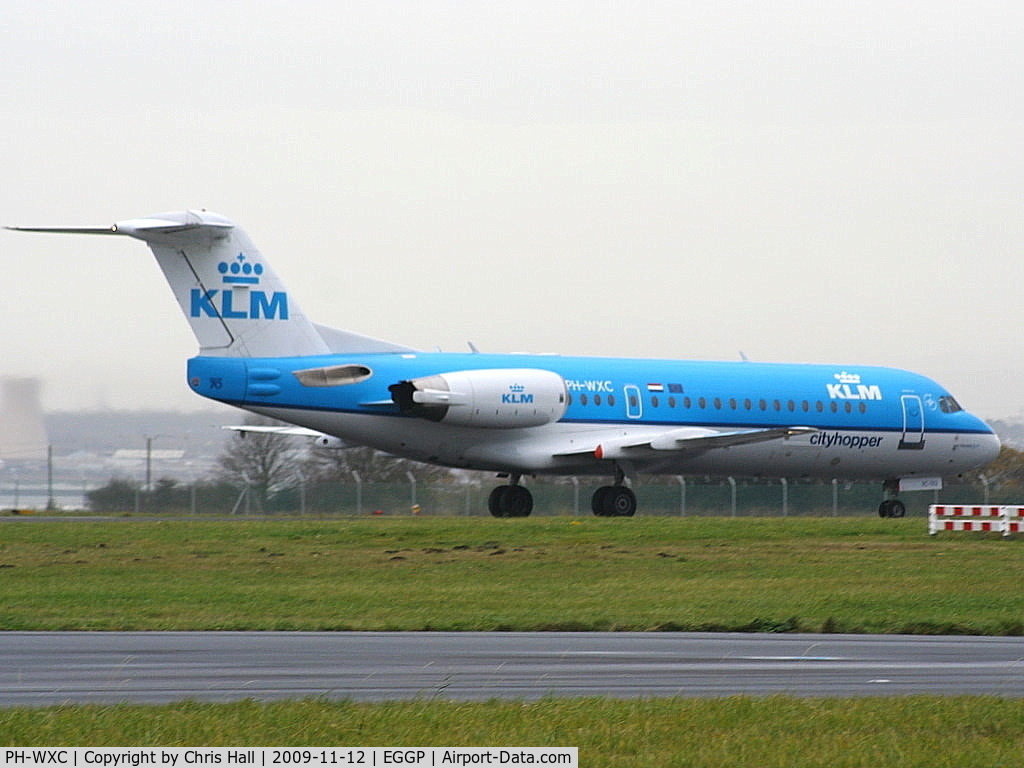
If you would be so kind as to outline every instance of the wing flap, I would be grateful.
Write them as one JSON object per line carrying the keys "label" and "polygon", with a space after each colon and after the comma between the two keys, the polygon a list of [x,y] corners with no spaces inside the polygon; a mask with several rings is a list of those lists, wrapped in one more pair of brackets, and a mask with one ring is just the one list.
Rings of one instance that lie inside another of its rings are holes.
{"label": "wing flap", "polygon": [[803,426],[785,426],[785,427],[724,431],[695,427],[688,427],[670,430],[654,435],[649,433],[632,437],[596,435],[573,450],[556,453],[555,456],[578,456],[590,453],[600,459],[622,459],[636,457],[646,452],[674,452],[698,454],[708,451],[772,441],[818,432],[818,428]]}
{"label": "wing flap", "polygon": [[647,442],[653,450],[672,450],[699,451],[753,444],[818,432],[818,428],[801,426],[788,426],[776,428],[767,428],[715,433],[708,435],[676,435],[668,433]]}

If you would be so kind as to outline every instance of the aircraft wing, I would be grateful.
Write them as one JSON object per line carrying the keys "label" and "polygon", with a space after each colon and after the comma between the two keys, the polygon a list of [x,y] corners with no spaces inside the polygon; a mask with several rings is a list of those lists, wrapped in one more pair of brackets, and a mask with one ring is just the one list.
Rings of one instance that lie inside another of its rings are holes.
{"label": "aircraft wing", "polygon": [[311,429],[297,426],[277,425],[229,425],[221,428],[241,433],[244,437],[245,433],[258,433],[305,437],[313,438],[316,445],[320,447],[339,448],[354,447],[339,438]]}
{"label": "aircraft wing", "polygon": [[669,430],[658,434],[647,434],[630,438],[618,436],[603,440],[596,436],[592,447],[583,447],[556,455],[567,456],[592,453],[598,458],[626,458],[645,451],[672,451],[697,454],[711,450],[765,442],[818,432],[818,428],[801,426],[785,426],[787,427],[753,429],[722,432],[704,428],[690,427]]}

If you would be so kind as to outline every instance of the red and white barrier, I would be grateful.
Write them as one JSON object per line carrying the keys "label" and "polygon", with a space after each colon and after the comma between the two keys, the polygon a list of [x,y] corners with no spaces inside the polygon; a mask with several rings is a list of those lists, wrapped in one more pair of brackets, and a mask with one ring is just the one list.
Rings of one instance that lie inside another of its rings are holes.
{"label": "red and white barrier", "polygon": [[934,535],[941,531],[1001,532],[1004,537],[1015,533],[1024,532],[1024,506],[988,505],[930,505],[929,510],[929,534]]}

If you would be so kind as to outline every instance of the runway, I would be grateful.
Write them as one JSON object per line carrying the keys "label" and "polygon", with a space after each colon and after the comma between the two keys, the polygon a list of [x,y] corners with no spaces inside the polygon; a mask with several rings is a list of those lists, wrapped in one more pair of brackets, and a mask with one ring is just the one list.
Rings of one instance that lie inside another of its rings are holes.
{"label": "runway", "polygon": [[1024,638],[646,633],[256,633],[162,632],[140,633],[11,633],[0,633],[0,706],[37,706],[71,702],[113,702],[160,703],[188,699],[223,702],[249,698],[264,700],[310,697],[361,700],[432,698],[475,700],[491,698],[534,699],[544,696],[711,697],[785,693],[803,697],[932,694],[985,694],[1024,697]]}

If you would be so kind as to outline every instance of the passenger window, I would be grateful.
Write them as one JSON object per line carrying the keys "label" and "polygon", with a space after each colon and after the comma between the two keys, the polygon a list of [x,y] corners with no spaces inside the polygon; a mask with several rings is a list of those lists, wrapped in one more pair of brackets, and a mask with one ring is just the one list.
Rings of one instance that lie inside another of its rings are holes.
{"label": "passenger window", "polygon": [[844,404],[844,409],[847,414],[853,413],[852,412],[852,404],[848,401],[847,400]]}
{"label": "passenger window", "polygon": [[817,413],[822,413],[824,410],[824,405],[822,401],[818,400],[815,405]]}
{"label": "passenger window", "polygon": [[700,397],[698,402],[699,406],[702,410],[706,408],[706,398],[704,397]]}
{"label": "passenger window", "polygon": [[748,411],[752,409],[752,401],[748,398],[744,400],[744,408]]}
{"label": "passenger window", "polygon": [[866,403],[863,402],[863,401],[858,404],[858,409],[861,414],[867,413],[866,412],[867,408]]}
{"label": "passenger window", "polygon": [[787,403],[787,407],[790,412],[794,412],[796,408],[795,402],[793,400],[789,400]]}
{"label": "passenger window", "polygon": [[609,406],[614,406],[615,404],[615,399],[614,395],[608,395],[607,401]]}
{"label": "passenger window", "polygon": [[737,402],[735,398],[730,398],[729,403],[730,409],[735,410],[736,410],[737,406]]}
{"label": "passenger window", "polygon": [[714,406],[715,408],[720,410],[722,406],[722,402],[720,398],[716,397],[714,400]]}
{"label": "passenger window", "polygon": [[567,397],[567,405],[570,406],[573,404],[573,398],[571,393],[569,393]]}
{"label": "passenger window", "polygon": [[808,401],[804,400],[801,404],[802,411],[806,413],[807,412],[809,412],[810,407]]}
{"label": "passenger window", "polygon": [[673,395],[668,398],[668,404],[670,408],[675,408],[676,406],[676,399]]}
{"label": "passenger window", "polygon": [[781,404],[780,400],[777,399],[773,401],[773,406],[775,411],[781,411]]}
{"label": "passenger window", "polygon": [[651,399],[651,403],[652,407],[656,408],[659,407],[659,398],[656,396],[652,396]]}
{"label": "passenger window", "polygon": [[689,396],[685,396],[683,400],[683,407],[687,409],[691,409],[692,403],[691,399]]}
{"label": "passenger window", "polygon": [[586,406],[588,403],[588,398],[586,394],[585,393],[580,395],[580,401],[582,405]]}
{"label": "passenger window", "polygon": [[768,406],[767,405],[767,401],[764,399],[760,399],[759,402],[759,407],[761,411],[766,411]]}
{"label": "passenger window", "polygon": [[594,397],[594,403],[596,406],[600,406],[602,401],[601,395],[599,394],[595,394]]}

